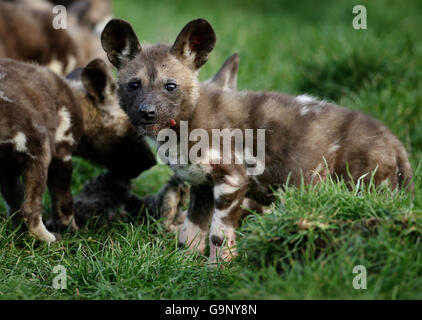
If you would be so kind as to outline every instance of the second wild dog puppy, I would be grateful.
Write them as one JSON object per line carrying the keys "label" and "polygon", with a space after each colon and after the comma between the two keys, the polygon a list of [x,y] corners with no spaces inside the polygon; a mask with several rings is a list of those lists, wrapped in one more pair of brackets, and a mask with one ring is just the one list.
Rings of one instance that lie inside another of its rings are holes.
{"label": "second wild dog puppy", "polygon": [[[58,230],[72,223],[71,228],[78,229],[73,218],[74,208],[70,187],[72,174],[72,153],[109,167],[109,179],[123,181],[138,175],[155,164],[155,159],[147,145],[139,141],[135,144],[138,135],[131,125],[126,114],[117,106],[116,85],[103,61],[99,59],[93,61],[81,71],[80,80],[66,80],[44,67],[7,59],[0,59],[0,177],[1,191],[8,208],[8,215],[17,213],[18,217],[23,216],[29,230],[36,238],[49,242],[57,240],[57,236],[48,231],[42,221],[42,196],[47,184],[52,198],[52,216],[48,225]],[[119,156],[125,157],[124,166]],[[24,178],[24,185],[20,180],[21,174]]]}
{"label": "second wild dog puppy", "polygon": [[[211,141],[213,129],[239,128],[244,134],[247,129],[265,129],[265,161],[255,165],[264,169],[261,175],[248,175],[248,163],[239,164],[222,164],[221,150],[210,149],[202,157],[203,163],[172,165],[176,173],[191,181],[191,199],[187,217],[179,234],[179,241],[204,252],[206,235],[209,226],[210,261],[229,260],[235,253],[235,230],[240,220],[242,200],[247,196],[265,205],[273,201],[272,186],[288,183],[297,187],[302,182],[315,183],[328,176],[339,177],[355,181],[366,174],[365,181],[370,179],[370,172],[376,170],[374,177],[376,185],[386,181],[394,188],[407,186],[412,187],[412,172],[405,149],[400,142],[384,125],[361,112],[347,109],[304,95],[296,97],[274,92],[239,92],[200,84],[197,78],[198,71],[204,65],[215,45],[216,37],[214,31],[208,22],[202,19],[192,21],[185,26],[172,46],[162,44],[141,46],[133,29],[126,21],[115,19],[106,26],[102,35],[102,44],[111,63],[118,67],[118,92],[120,104],[138,131],[145,135],[156,137],[160,129],[173,128],[180,140],[180,121],[188,121],[189,133],[194,129],[206,130]],[[255,154],[256,144],[248,153]],[[232,143],[232,159],[235,159],[234,148]],[[195,143],[190,141],[189,148]]]}
{"label": "second wild dog puppy", "polygon": [[[54,216],[60,221],[56,222],[65,227],[70,225],[73,229],[77,229],[73,216],[73,202],[70,188],[72,173],[72,160],[71,155],[83,132],[82,110],[71,89],[63,79],[46,68],[30,64],[7,59],[0,59],[0,178],[1,192],[8,207],[8,214],[21,213],[30,233],[38,239],[49,242],[58,240],[57,236],[47,230],[42,220],[42,197],[47,185],[51,196]],[[19,179],[23,175],[23,183]]]}
{"label": "second wild dog puppy", "polygon": [[[130,211],[138,213],[144,203],[131,192],[131,180],[137,177],[143,172],[156,164],[155,158],[149,147],[138,134],[131,124],[127,116],[118,105],[115,80],[113,79],[109,69],[102,60],[96,59],[82,69],[78,69],[67,76],[67,81],[77,100],[80,101],[82,116],[84,124],[84,131],[75,149],[73,154],[107,169],[103,175],[88,183],[81,194],[75,198],[75,214],[77,223],[84,224],[92,217],[102,212],[106,215],[112,214],[115,210],[123,206],[134,208]],[[54,230],[59,226],[53,225],[57,219],[49,220],[48,226]],[[107,202],[102,201],[108,196]]]}

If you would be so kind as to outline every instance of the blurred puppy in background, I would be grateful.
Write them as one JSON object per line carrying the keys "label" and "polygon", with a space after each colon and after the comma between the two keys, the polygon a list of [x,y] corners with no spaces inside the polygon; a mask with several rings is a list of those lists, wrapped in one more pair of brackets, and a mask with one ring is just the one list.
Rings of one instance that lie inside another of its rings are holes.
{"label": "blurred puppy in background", "polygon": [[18,4],[32,10],[52,12],[54,5],[61,5],[67,7],[67,12],[75,17],[78,23],[85,27],[86,27],[100,35],[105,26],[113,17],[111,0],[0,0],[0,1]]}
{"label": "blurred puppy in background", "polygon": [[48,67],[60,75],[66,75],[77,67],[85,66],[94,58],[106,59],[99,40],[99,35],[95,31],[98,25],[93,26],[86,17],[90,12],[88,4],[83,7],[76,4],[69,7],[67,18],[67,29],[54,29],[53,22],[55,16],[52,11],[53,5],[47,1],[39,0],[32,1],[24,0],[16,0],[14,1],[0,1],[0,58],[9,58],[21,61],[34,62]]}

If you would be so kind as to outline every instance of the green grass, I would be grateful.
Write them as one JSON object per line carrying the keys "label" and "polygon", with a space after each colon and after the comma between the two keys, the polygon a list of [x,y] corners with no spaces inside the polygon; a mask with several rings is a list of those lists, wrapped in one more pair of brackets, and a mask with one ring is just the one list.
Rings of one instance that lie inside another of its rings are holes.
{"label": "green grass", "polygon": [[[241,58],[239,80],[240,89],[273,90],[297,94],[306,92],[351,108],[363,110],[384,122],[403,142],[410,153],[415,175],[416,190],[413,197],[405,192],[357,187],[350,192],[344,183],[325,182],[316,188],[305,186],[279,191],[271,214],[252,216],[244,222],[238,233],[240,256],[236,261],[222,269],[208,267],[205,258],[179,249],[174,235],[165,232],[159,222],[151,219],[144,225],[117,223],[109,230],[81,231],[76,234],[63,233],[64,241],[49,246],[35,242],[25,234],[16,233],[8,223],[0,223],[0,298],[19,299],[317,299],[422,299],[422,184],[422,129],[422,33],[422,2],[408,0],[405,7],[400,1],[311,1],[229,0],[201,1],[156,1],[115,0],[115,15],[132,23],[143,42],[171,42],[188,20],[199,17],[207,18],[214,27],[218,38],[216,47],[199,78],[205,79],[212,75],[229,55],[238,51]],[[165,182],[169,174],[168,168],[159,166],[142,175],[135,183],[135,191],[140,195],[156,192]],[[73,180],[73,193],[79,192],[84,182],[102,171],[78,159]],[[363,3],[368,9],[368,29],[359,31],[352,29],[352,6]],[[66,267],[68,277],[67,290],[52,289],[53,267],[60,264]],[[365,265],[368,277],[366,290],[353,290],[353,267],[357,265]]]}

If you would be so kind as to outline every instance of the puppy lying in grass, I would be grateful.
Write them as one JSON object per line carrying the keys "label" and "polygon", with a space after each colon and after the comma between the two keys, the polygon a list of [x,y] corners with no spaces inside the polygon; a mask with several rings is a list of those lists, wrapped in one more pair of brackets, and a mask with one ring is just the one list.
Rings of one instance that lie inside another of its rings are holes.
{"label": "puppy lying in grass", "polygon": [[[273,200],[271,186],[288,184],[296,186],[304,183],[316,183],[328,176],[343,178],[353,183],[359,179],[368,182],[372,171],[375,184],[388,183],[393,187],[412,187],[412,171],[405,150],[399,140],[381,123],[364,114],[304,95],[296,97],[274,92],[239,92],[199,84],[197,74],[215,45],[216,38],[213,29],[207,21],[200,19],[192,21],[186,25],[171,46],[161,44],[141,46],[131,26],[125,21],[116,19],[109,22],[102,33],[102,44],[110,61],[118,70],[118,92],[120,104],[138,131],[146,135],[157,137],[162,129],[172,129],[179,141],[183,121],[187,121],[189,133],[196,129],[203,129],[211,138],[213,129],[238,128],[245,134],[247,129],[266,129],[264,146],[256,145],[244,152],[254,155],[263,146],[265,159],[257,159],[253,169],[259,170],[260,175],[251,174],[250,163],[224,163],[223,155],[220,148],[201,150],[200,162],[180,162],[171,166],[177,174],[191,181],[191,199],[187,217],[179,235],[179,240],[194,249],[204,252],[206,235],[210,222],[210,261],[229,260],[235,255],[235,229],[239,223],[242,201],[247,196],[265,205]],[[237,159],[236,149],[232,146],[230,159]],[[189,141],[188,150],[196,145]]]}

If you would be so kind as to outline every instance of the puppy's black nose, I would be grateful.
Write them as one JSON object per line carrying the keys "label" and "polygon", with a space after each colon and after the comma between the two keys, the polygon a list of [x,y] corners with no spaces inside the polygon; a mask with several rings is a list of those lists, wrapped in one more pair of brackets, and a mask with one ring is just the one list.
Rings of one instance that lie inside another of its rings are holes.
{"label": "puppy's black nose", "polygon": [[154,119],[156,115],[156,111],[155,107],[149,104],[145,104],[140,106],[139,105],[138,111],[139,115],[145,120],[152,120]]}

